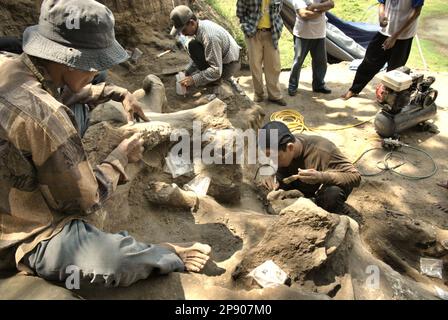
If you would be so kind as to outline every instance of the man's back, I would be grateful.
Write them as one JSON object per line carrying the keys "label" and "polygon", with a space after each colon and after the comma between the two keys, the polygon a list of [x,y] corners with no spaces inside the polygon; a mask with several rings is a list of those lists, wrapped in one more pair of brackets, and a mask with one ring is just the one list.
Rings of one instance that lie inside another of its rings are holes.
{"label": "man's back", "polygon": [[197,31],[196,39],[203,44],[206,50],[206,58],[207,56],[207,48],[209,44],[212,47],[217,47],[221,48],[222,52],[222,62],[225,64],[235,61],[239,60],[239,47],[235,40],[226,29],[212,21],[208,20],[199,20],[198,33]]}

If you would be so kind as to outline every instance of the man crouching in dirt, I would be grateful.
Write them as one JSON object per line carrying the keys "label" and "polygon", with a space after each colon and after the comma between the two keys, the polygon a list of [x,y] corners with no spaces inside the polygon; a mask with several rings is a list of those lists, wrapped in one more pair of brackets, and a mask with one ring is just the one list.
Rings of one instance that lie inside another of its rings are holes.
{"label": "man crouching in dirt", "polygon": [[[211,247],[198,243],[149,245],[138,242],[125,232],[110,234],[102,232],[90,224],[93,214],[114,191],[118,185],[127,181],[125,168],[128,163],[139,161],[143,150],[141,134],[136,134],[125,140],[99,165],[92,170],[75,125],[73,112],[58,100],[60,89],[67,86],[73,93],[79,93],[84,86],[91,82],[96,74],[126,60],[128,56],[115,39],[114,18],[110,10],[94,0],[45,0],[42,5],[39,25],[27,28],[24,33],[23,44],[24,54],[17,58],[5,61],[0,68],[0,269],[15,268],[54,281],[64,281],[67,277],[67,267],[77,267],[86,279],[109,286],[127,286],[141,279],[147,278],[151,272],[169,273],[175,271],[201,271],[208,259]],[[73,28],[66,22],[74,15],[79,21],[79,28]],[[96,92],[98,98],[104,98],[105,92]]]}
{"label": "man crouching in dirt", "polygon": [[[297,134],[293,135],[283,122],[273,121],[266,124],[262,129],[259,139],[260,146],[269,157],[274,150],[270,150],[270,130],[276,130],[278,134],[278,169],[275,180],[273,175],[262,180],[262,185],[269,190],[283,189],[288,190],[296,189],[303,193],[305,197],[314,199],[317,205],[330,212],[337,213],[344,213],[344,203],[354,187],[360,186],[361,175],[351,163],[332,142],[322,137]],[[288,184],[283,179],[294,176]]]}
{"label": "man crouching in dirt", "polygon": [[171,36],[181,33],[186,36],[195,36],[195,38],[188,43],[188,51],[192,60],[184,73],[188,76],[180,82],[183,86],[188,87],[194,86],[199,87],[218,83],[219,80],[232,80],[232,76],[240,70],[240,48],[235,40],[228,31],[221,26],[209,20],[199,20],[189,7],[182,5],[176,7],[171,11],[170,18],[174,26],[171,32]]}

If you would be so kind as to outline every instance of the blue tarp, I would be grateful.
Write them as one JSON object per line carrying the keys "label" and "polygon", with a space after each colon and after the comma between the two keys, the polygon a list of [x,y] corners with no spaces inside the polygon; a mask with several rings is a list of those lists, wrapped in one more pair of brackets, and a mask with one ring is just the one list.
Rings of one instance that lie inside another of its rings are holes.
{"label": "blue tarp", "polygon": [[326,15],[328,19],[328,22],[335,26],[339,29],[346,35],[352,39],[366,49],[371,40],[374,36],[380,29],[379,25],[370,24],[366,23],[358,22],[348,22],[340,19],[331,13],[327,11]]}

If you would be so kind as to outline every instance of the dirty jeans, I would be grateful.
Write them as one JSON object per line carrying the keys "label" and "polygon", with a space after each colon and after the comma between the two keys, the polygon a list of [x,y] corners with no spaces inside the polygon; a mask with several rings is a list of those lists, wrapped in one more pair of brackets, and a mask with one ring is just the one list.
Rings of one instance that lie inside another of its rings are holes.
{"label": "dirty jeans", "polygon": [[304,61],[309,52],[311,53],[312,63],[312,71],[313,75],[312,90],[318,90],[324,88],[325,84],[324,80],[327,69],[327,56],[325,42],[325,38],[319,39],[307,39],[301,38],[294,36],[295,56],[291,70],[288,90],[293,93],[297,90],[299,83],[301,69]]}
{"label": "dirty jeans", "polygon": [[36,248],[21,261],[33,270],[39,277],[52,281],[65,281],[71,274],[68,270],[75,268],[80,271],[81,280],[87,280],[91,283],[102,284],[107,287],[128,286],[139,280],[147,278],[151,273],[156,272],[163,274],[184,270],[184,265],[181,259],[172,251],[157,245],[148,245],[137,241],[125,231],[114,234],[103,232],[81,220],[73,220],[65,225],[62,231],[51,239],[40,242]]}

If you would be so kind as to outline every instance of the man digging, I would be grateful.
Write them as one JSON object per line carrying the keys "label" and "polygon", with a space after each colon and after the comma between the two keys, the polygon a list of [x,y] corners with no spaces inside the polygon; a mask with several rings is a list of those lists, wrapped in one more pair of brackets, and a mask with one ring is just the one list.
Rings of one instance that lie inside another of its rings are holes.
{"label": "man digging", "polygon": [[[89,163],[78,132],[75,117],[71,110],[61,102],[60,92],[65,87],[75,94],[80,93],[96,74],[126,60],[128,55],[115,39],[113,15],[107,7],[93,0],[45,0],[42,4],[39,25],[26,28],[23,37],[23,55],[5,62],[0,67],[0,269],[16,269],[37,275],[47,280],[64,281],[67,277],[67,267],[76,266],[91,283],[100,283],[106,286],[128,286],[156,271],[163,274],[175,271],[201,271],[209,258],[210,249],[208,245],[198,243],[150,245],[138,242],[126,232],[111,234],[102,232],[89,223],[95,212],[113,193],[119,184],[127,182],[125,168],[127,164],[140,161],[143,150],[143,140],[139,132],[121,142],[101,164],[93,168]],[[89,91],[90,96],[85,100],[106,99],[109,93],[104,91],[105,85]],[[66,21],[74,17],[79,20],[79,28],[70,28]]]}
{"label": "man digging", "polygon": [[[353,188],[359,186],[361,179],[361,175],[353,165],[332,142],[325,138],[317,136],[311,136],[300,134],[292,134],[284,123],[277,121],[267,123],[261,130],[259,142],[260,146],[265,152],[268,157],[274,152],[278,152],[278,170],[275,176],[278,182],[275,181],[274,176],[264,179],[261,184],[269,190],[275,190],[279,188],[285,190],[298,190],[303,193],[305,197],[314,199],[317,205],[332,213],[344,213],[344,204]],[[274,142],[270,142],[271,131],[278,131],[277,150],[273,150]]]}

